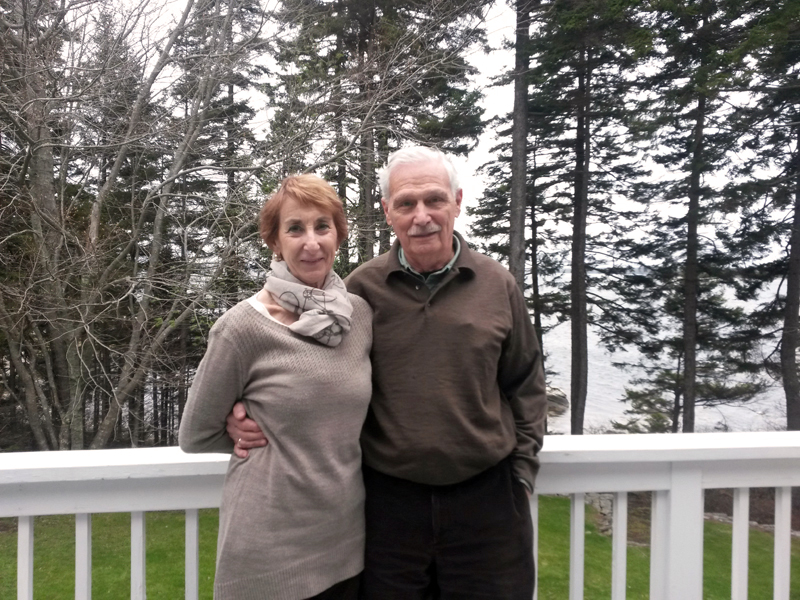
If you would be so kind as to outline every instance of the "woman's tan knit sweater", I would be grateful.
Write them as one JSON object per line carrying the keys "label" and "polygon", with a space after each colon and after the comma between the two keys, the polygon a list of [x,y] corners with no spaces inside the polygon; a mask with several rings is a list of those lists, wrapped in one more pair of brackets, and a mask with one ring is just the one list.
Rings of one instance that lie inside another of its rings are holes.
{"label": "woman's tan knit sweater", "polygon": [[343,580],[359,573],[363,569],[364,519],[359,436],[371,394],[371,370],[369,357],[372,335],[371,310],[363,299],[351,295],[353,328],[338,347],[332,348],[300,336],[256,310],[245,300],[221,316],[211,331],[208,348],[193,381],[180,428],[180,447],[187,452],[232,452],[233,445],[225,430],[225,420],[236,400],[244,399],[250,417],[257,421],[270,443],[265,448],[251,449],[249,459],[231,458],[224,486],[220,515],[215,592],[215,600],[298,600],[312,596]]}

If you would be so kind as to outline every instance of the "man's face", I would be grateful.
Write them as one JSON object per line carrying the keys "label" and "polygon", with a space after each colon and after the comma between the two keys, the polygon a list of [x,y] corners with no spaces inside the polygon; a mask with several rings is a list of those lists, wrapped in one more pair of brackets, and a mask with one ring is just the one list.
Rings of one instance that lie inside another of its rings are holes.
{"label": "man's face", "polygon": [[399,240],[409,264],[419,272],[429,272],[439,270],[453,258],[453,234],[455,219],[460,213],[462,194],[460,188],[454,198],[447,172],[440,161],[397,165],[392,171],[389,182],[390,198],[383,198],[382,202],[387,222],[393,229]]}

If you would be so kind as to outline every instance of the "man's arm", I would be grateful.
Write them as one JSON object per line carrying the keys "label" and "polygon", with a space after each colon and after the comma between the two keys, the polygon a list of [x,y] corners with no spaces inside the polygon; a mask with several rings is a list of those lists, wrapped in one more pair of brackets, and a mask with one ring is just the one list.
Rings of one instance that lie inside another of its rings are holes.
{"label": "man's arm", "polygon": [[247,458],[249,455],[248,449],[267,446],[268,441],[256,422],[248,417],[243,403],[240,401],[234,404],[232,410],[226,418],[226,431],[234,443],[234,453],[240,458]]}
{"label": "man's arm", "polygon": [[514,282],[510,287],[509,292],[513,325],[504,345],[498,367],[498,382],[503,393],[509,402],[515,422],[517,443],[512,455],[515,475],[524,482],[531,491],[534,487],[535,479],[539,466],[537,454],[541,448],[546,429],[547,401],[542,357],[535,331],[531,322],[523,295]]}

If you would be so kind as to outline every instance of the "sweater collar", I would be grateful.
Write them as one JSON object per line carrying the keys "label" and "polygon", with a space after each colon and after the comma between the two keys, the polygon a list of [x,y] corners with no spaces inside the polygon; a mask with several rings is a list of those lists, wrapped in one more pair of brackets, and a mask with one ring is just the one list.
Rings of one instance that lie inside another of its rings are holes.
{"label": "sweater collar", "polygon": [[[443,274],[445,277],[450,270],[457,274],[463,272],[467,272],[473,275],[476,270],[475,262],[473,252],[460,234],[454,231],[454,243],[457,244],[458,250],[452,261],[442,269]],[[401,262],[400,254],[401,246],[396,238],[387,256],[386,271],[387,278],[392,274],[397,272],[410,273]]]}
{"label": "sweater collar", "polygon": [[425,283],[430,289],[441,281],[454,265],[460,253],[461,245],[459,238],[453,235],[453,244],[454,254],[450,261],[442,268],[432,272],[426,273],[421,273],[414,269],[407,260],[405,256],[404,250],[401,245],[398,251],[398,257],[399,261],[405,270]]}

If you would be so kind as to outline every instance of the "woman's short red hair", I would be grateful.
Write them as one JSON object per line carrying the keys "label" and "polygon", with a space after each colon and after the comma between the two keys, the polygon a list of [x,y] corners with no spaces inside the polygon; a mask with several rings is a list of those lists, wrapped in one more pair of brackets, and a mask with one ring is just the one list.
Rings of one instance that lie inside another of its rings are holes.
{"label": "woman's short red hair", "polygon": [[311,206],[331,215],[337,236],[337,246],[347,237],[347,221],[344,211],[343,204],[330,184],[321,178],[313,174],[300,174],[286,177],[281,183],[278,190],[267,200],[260,211],[259,220],[259,229],[261,237],[271,249],[277,240],[280,222],[280,215],[283,204],[289,199],[293,199],[302,206],[306,207]]}

